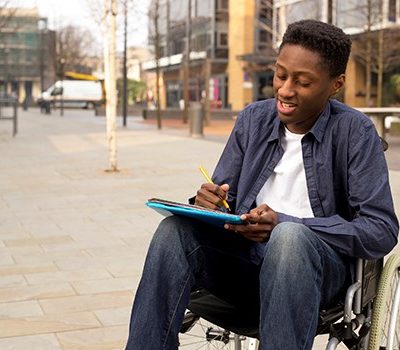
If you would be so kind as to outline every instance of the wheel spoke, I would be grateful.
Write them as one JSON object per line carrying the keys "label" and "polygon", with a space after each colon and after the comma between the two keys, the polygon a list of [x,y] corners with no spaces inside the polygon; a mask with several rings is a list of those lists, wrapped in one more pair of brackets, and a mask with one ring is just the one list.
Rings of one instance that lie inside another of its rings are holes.
{"label": "wheel spoke", "polygon": [[385,299],[384,308],[380,311],[384,311],[381,328],[380,335],[380,349],[391,350],[400,350],[400,322],[399,318],[400,298],[400,273],[398,265],[389,277],[387,288],[388,288],[387,295]]}
{"label": "wheel spoke", "polygon": [[[179,349],[196,350],[225,350],[236,349],[234,339],[234,334],[227,331],[200,318],[196,323],[191,330],[183,334],[180,334],[180,345]],[[243,336],[239,336],[241,347],[242,350],[249,350],[248,344],[250,340]]]}
{"label": "wheel spoke", "polygon": [[371,323],[371,327],[368,338],[368,350],[400,350],[400,317],[399,313],[400,307],[400,254],[396,253],[387,258],[379,277],[379,283],[376,296],[373,302],[373,309]]}

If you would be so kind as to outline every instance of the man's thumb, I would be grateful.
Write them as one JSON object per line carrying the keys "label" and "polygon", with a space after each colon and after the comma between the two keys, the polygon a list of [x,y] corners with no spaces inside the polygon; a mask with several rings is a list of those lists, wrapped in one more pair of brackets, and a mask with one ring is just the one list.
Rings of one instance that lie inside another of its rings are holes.
{"label": "man's thumb", "polygon": [[226,192],[228,192],[229,188],[229,185],[228,184],[224,184],[219,187],[224,190]]}

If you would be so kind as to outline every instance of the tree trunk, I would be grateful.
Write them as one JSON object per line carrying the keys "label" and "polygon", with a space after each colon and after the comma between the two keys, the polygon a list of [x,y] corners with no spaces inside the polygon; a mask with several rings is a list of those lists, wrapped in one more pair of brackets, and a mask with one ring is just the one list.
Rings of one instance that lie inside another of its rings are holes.
{"label": "tree trunk", "polygon": [[384,61],[383,57],[384,53],[383,51],[384,39],[383,19],[383,15],[382,11],[383,11],[382,5],[383,7],[382,0],[378,2],[380,7],[379,10],[379,19],[380,29],[378,33],[378,68],[377,91],[377,102],[376,106],[381,108],[382,104],[382,97],[383,85]]}
{"label": "tree trunk", "polygon": [[155,42],[156,76],[156,98],[157,108],[156,112],[157,118],[157,125],[158,129],[162,128],[161,120],[161,116],[160,93],[160,65],[159,63],[161,54],[160,43],[159,22],[158,24],[159,16],[159,0],[156,0],[155,7],[154,21],[155,35]]}
{"label": "tree trunk", "polygon": [[104,47],[105,78],[106,104],[107,136],[109,155],[109,166],[108,171],[114,172],[118,171],[117,162],[117,133],[116,120],[117,104],[116,81],[116,64],[115,60],[116,50],[116,15],[117,11],[116,0],[105,0],[105,11],[103,21],[103,28],[106,39],[106,43]]}
{"label": "tree trunk", "polygon": [[204,90],[205,88],[204,104],[203,109],[204,107],[204,116],[205,120],[204,121],[206,126],[210,125],[211,116],[209,115],[211,114],[210,107],[210,88],[211,68],[211,63],[209,58],[206,58],[204,62],[205,68],[205,79]]}
{"label": "tree trunk", "polygon": [[372,22],[372,0],[368,0],[367,7],[367,41],[366,46],[367,44],[366,63],[366,90],[365,103],[367,107],[371,106],[371,80],[372,48],[371,30]]}
{"label": "tree trunk", "polygon": [[383,76],[384,72],[383,61],[383,44],[384,40],[383,35],[383,29],[381,29],[379,33],[379,44],[378,51],[379,49],[378,65],[378,69],[377,90],[377,107],[381,107],[382,106],[383,86]]}
{"label": "tree trunk", "polygon": [[183,123],[187,123],[189,118],[189,105],[190,101],[189,92],[189,87],[190,73],[189,69],[190,65],[190,50],[191,28],[191,1],[193,0],[188,0],[188,4],[186,24],[186,38],[185,53],[183,56],[184,61],[183,66],[184,71],[183,72],[183,79],[184,77],[183,88],[184,105],[183,114]]}

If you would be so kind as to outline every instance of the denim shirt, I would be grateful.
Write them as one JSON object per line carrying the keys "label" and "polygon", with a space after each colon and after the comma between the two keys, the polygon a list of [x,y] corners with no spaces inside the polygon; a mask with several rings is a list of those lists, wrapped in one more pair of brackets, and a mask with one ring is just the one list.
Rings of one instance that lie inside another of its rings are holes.
{"label": "denim shirt", "polygon": [[[330,100],[310,131],[302,139],[303,158],[309,197],[314,216],[313,218],[299,218],[278,212],[278,222],[293,222],[305,224],[337,251],[345,256],[375,259],[383,257],[396,245],[399,226],[394,210],[392,197],[388,179],[388,170],[379,137],[371,120],[361,113],[335,100]],[[239,214],[246,213],[255,206],[256,197],[280,160],[284,152],[280,143],[283,126],[277,115],[275,98],[254,103],[248,106],[240,113],[213,175],[214,182],[218,184],[230,184],[228,202],[233,212]]]}

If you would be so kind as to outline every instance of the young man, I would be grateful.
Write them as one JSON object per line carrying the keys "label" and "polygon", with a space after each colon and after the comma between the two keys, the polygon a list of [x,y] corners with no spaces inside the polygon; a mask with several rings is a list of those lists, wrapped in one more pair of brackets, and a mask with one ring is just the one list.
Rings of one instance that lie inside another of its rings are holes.
{"label": "young man", "polygon": [[397,243],[398,224],[393,207],[387,168],[379,138],[371,121],[364,115],[331,98],[344,87],[345,71],[351,47],[350,39],[337,27],[313,20],[306,20],[291,24],[285,33],[278,55],[273,84],[276,98],[251,104],[241,112],[213,176],[214,184],[203,184],[195,196],[195,204],[210,208],[223,208],[222,200],[227,199],[233,212],[242,215],[246,225],[226,225],[223,231],[194,220],[173,216],[161,221],[151,244],[133,308],[127,350],[172,350],[178,347],[178,335],[191,290],[201,287],[259,318],[260,349],[275,350],[311,349],[316,331],[319,310],[338,302],[351,281],[351,268],[356,257],[375,259],[385,256]]}

